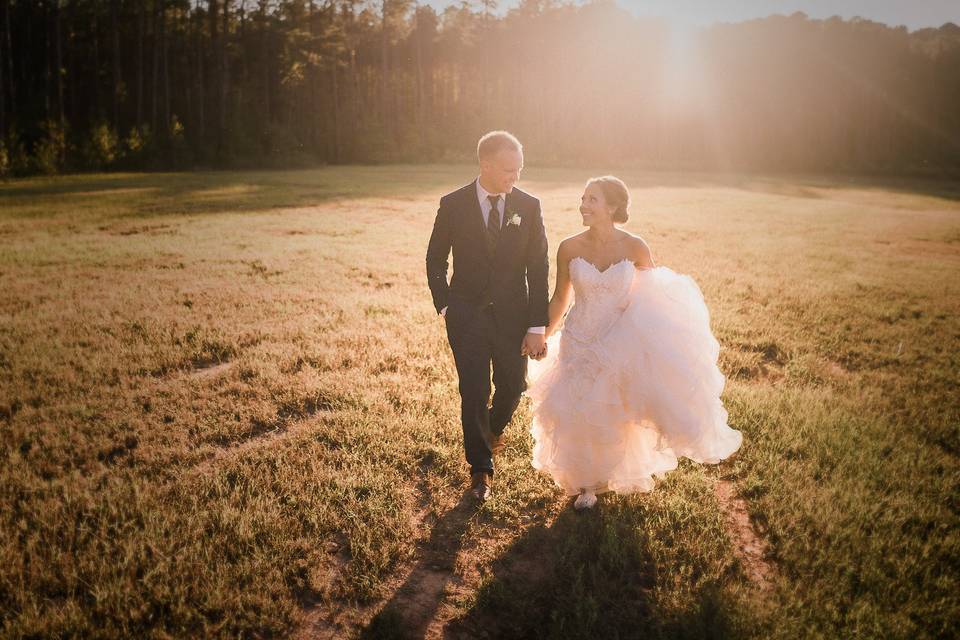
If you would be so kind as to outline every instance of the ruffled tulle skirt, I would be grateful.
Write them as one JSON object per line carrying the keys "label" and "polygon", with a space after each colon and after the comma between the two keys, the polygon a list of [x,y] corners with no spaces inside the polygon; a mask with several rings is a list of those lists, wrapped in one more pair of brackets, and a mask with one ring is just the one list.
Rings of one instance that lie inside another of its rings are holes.
{"label": "ruffled tulle skirt", "polygon": [[616,312],[621,314],[598,334],[590,335],[570,320],[577,310],[574,306],[564,331],[555,334],[548,340],[548,356],[540,361],[530,361],[527,394],[532,401],[533,466],[549,474],[570,496],[584,489],[625,493],[652,490],[655,477],[676,468],[680,456],[702,463],[717,463],[734,453],[741,446],[742,434],[726,425],[728,415],[719,398],[726,380],[716,365],[720,347],[710,330],[708,312],[700,289],[691,278],[663,267],[636,272],[625,302]]}

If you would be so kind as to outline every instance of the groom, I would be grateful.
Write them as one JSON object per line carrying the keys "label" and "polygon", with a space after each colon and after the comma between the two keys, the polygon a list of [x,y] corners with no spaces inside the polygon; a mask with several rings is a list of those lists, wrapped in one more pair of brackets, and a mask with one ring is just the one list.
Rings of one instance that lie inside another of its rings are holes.
{"label": "groom", "polygon": [[[482,502],[490,496],[493,473],[493,455],[503,448],[503,429],[509,423],[526,386],[527,355],[538,360],[546,355],[545,330],[548,321],[548,248],[539,200],[515,187],[523,166],[522,144],[512,135],[502,130],[484,134],[477,146],[480,176],[471,183],[442,197],[426,254],[427,278],[436,310],[444,319],[458,374],[465,453],[471,469],[471,494]],[[447,283],[448,257],[452,249],[454,273]],[[491,363],[495,392],[489,409]]]}

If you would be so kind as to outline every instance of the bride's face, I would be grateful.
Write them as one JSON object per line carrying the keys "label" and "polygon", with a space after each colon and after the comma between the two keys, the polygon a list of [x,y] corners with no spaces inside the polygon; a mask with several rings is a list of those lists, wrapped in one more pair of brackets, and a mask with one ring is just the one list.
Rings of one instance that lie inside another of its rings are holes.
{"label": "bride's face", "polygon": [[607,222],[612,223],[612,217],[615,211],[615,207],[610,206],[604,198],[603,192],[599,185],[595,184],[587,186],[581,198],[581,204],[579,210],[581,214],[584,227]]}

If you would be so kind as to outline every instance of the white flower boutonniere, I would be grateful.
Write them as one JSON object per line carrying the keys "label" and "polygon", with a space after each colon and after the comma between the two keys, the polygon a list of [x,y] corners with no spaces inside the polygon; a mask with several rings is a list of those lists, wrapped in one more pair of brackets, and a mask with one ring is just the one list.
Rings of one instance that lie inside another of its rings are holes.
{"label": "white flower boutonniere", "polygon": [[506,220],[508,225],[514,225],[519,227],[521,223],[521,219],[518,213],[512,212],[507,212],[510,217]]}

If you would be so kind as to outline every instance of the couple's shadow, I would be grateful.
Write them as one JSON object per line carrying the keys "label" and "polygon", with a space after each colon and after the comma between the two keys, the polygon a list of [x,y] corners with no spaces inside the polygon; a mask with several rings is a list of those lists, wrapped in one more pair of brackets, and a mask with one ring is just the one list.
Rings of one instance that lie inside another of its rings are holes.
{"label": "couple's shadow", "polygon": [[657,566],[655,545],[647,529],[636,524],[648,515],[641,501],[628,501],[614,497],[603,497],[598,508],[581,514],[568,506],[551,522],[545,519],[528,527],[487,569],[475,594],[465,608],[441,630],[430,626],[450,587],[460,584],[454,567],[472,518],[494,519],[488,512],[478,510],[472,499],[465,496],[439,519],[408,578],[362,633],[362,638],[421,638],[441,635],[446,638],[588,638],[607,637],[724,638],[738,635],[731,615],[738,606],[718,582],[702,581],[682,603],[660,595],[665,567]]}
{"label": "couple's shadow", "polygon": [[483,516],[474,498],[468,494],[464,494],[455,506],[444,513],[433,525],[429,539],[419,546],[416,563],[403,583],[361,634],[361,638],[377,639],[394,638],[424,638],[443,600],[449,584],[458,580],[455,570],[455,563],[462,547],[463,540],[472,519]]}

